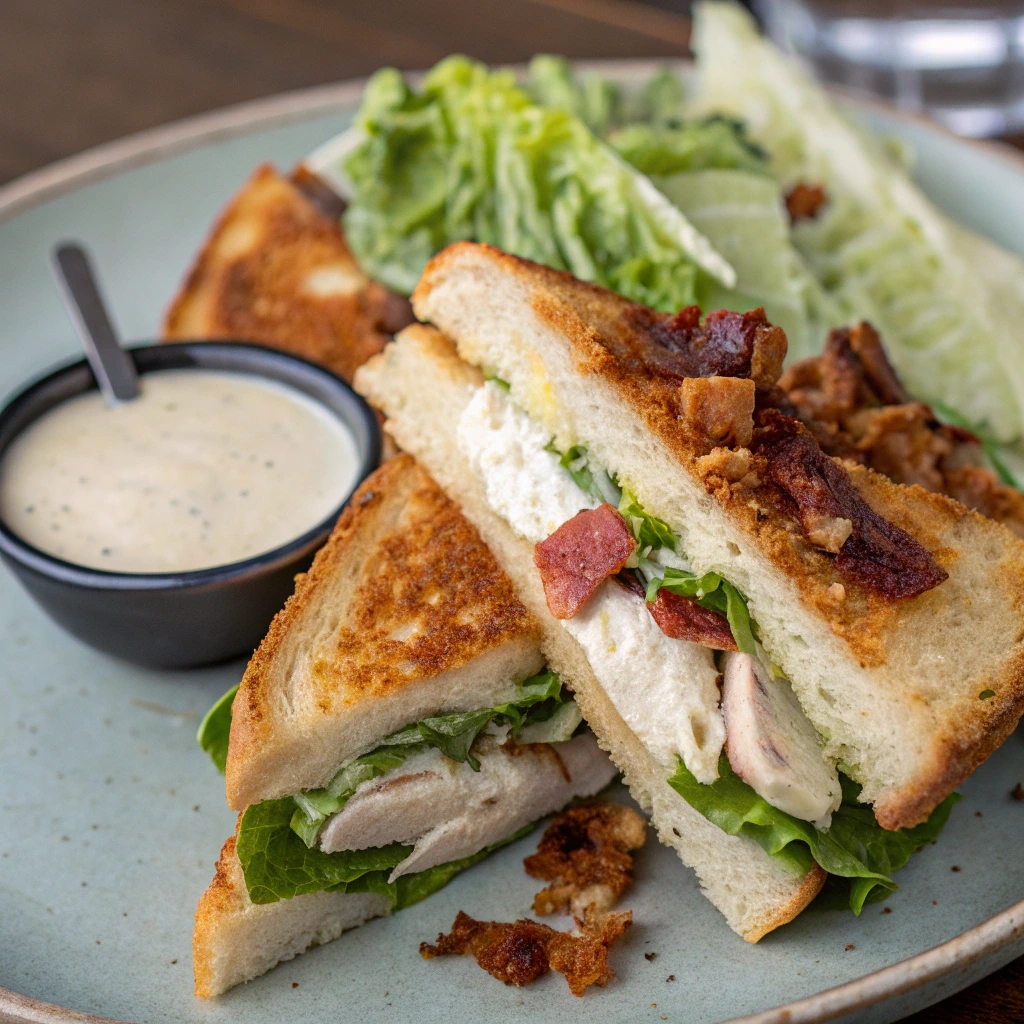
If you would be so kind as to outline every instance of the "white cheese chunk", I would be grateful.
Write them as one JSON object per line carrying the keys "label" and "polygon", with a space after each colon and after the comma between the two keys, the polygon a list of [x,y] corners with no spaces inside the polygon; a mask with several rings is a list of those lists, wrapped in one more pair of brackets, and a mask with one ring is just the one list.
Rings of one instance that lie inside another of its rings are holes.
{"label": "white cheese chunk", "polygon": [[533,543],[541,542],[582,509],[594,509],[600,503],[580,488],[559,462],[558,456],[544,449],[551,437],[543,427],[515,405],[498,385],[490,381],[478,389],[461,416],[458,428],[459,445],[485,489],[488,504],[521,536]]}

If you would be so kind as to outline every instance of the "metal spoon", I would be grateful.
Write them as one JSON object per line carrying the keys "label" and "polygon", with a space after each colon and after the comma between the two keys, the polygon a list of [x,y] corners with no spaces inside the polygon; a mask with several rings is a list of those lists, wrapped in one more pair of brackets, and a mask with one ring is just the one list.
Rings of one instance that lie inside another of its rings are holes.
{"label": "metal spoon", "polygon": [[138,374],[130,355],[122,348],[104,303],[87,252],[77,243],[64,242],[57,246],[52,253],[52,267],[63,298],[82,341],[86,356],[106,403],[112,405],[136,398],[139,392]]}

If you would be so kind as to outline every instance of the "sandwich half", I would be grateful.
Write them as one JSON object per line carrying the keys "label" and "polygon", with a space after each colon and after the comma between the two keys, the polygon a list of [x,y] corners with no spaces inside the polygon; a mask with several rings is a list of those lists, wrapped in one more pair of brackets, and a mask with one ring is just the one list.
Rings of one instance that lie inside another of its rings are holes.
{"label": "sandwich half", "polygon": [[228,804],[240,813],[235,835],[225,843],[213,882],[198,904],[193,943],[197,995],[213,997],[358,924],[418,902],[456,874],[574,798],[595,794],[617,774],[585,725],[571,696],[542,660],[539,628],[471,524],[410,455],[399,455],[366,480],[255,654],[239,686],[211,709],[200,730],[200,743],[225,771]]}
{"label": "sandwich half", "polygon": [[[609,750],[666,842],[675,845],[734,929],[752,942],[799,910],[827,874],[849,879],[853,909],[891,889],[889,874],[942,827],[956,786],[1012,731],[1024,707],[1024,610],[1020,596],[1024,547],[1009,531],[943,496],[894,484],[870,471],[829,458],[796,420],[777,386],[786,339],[760,312],[662,315],[592,285],[486,246],[460,242],[430,261],[412,299],[417,316],[441,329],[413,326],[357,373],[356,386],[389,416],[387,427],[400,445],[416,454],[475,522],[545,630],[548,661],[574,689],[586,719]],[[755,849],[779,872],[772,885],[735,864],[759,864]]]}

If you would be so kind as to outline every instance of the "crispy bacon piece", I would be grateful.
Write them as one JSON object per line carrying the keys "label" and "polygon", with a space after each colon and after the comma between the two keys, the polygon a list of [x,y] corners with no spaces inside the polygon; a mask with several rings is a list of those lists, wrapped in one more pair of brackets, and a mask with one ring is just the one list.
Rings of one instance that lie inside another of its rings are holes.
{"label": "crispy bacon piece", "polygon": [[[657,624],[665,634],[671,637],[719,650],[738,650],[727,618],[714,610],[705,608],[695,599],[676,595],[669,591],[659,590],[656,599],[648,607]],[[626,569],[617,575],[616,580],[646,602],[646,587],[634,571]]]}
{"label": "crispy bacon piece", "polygon": [[880,337],[870,324],[863,323],[830,332],[822,355],[796,363],[783,374],[777,390],[764,402],[800,419],[828,454],[858,461],[902,484],[915,484],[945,494],[1009,527],[1020,536],[1024,536],[1024,494],[1005,484],[985,464],[981,442],[967,430],[939,422],[928,405],[912,402],[887,358]]}
{"label": "crispy bacon piece", "polygon": [[617,803],[597,801],[572,808],[555,817],[547,827],[535,853],[524,859],[524,867],[529,876],[553,883],[535,895],[533,907],[535,914],[544,915],[568,908],[581,923],[588,909],[596,913],[607,912],[631,883],[633,864],[631,851],[643,847],[646,837],[646,821],[635,810]]}
{"label": "crispy bacon piece", "polygon": [[738,651],[736,643],[727,619],[719,612],[701,606],[696,599],[678,595],[663,589],[658,591],[655,601],[649,607],[652,615],[664,634],[672,638],[687,641],[718,650]]}
{"label": "crispy bacon piece", "polygon": [[[759,409],[752,450],[765,458],[767,479],[793,502],[807,538],[820,547],[838,550],[837,564],[839,569],[887,599],[910,598],[933,588],[949,577],[928,551],[906,533],[876,513],[860,496],[843,467],[824,453],[809,432],[795,420],[774,409]],[[838,544],[842,532],[848,535]]]}
{"label": "crispy bacon piece", "polygon": [[823,186],[819,184],[809,184],[801,182],[795,185],[786,196],[785,202],[791,221],[815,218],[820,208],[827,200],[826,192]]}
{"label": "crispy bacon piece", "polygon": [[779,378],[787,348],[785,332],[768,321],[762,307],[743,313],[720,310],[709,313],[701,326],[699,306],[688,306],[674,316],[653,323],[648,330],[653,340],[645,355],[651,367],[675,378],[726,377],[750,378],[760,390],[773,386]]}
{"label": "crispy bacon piece", "polygon": [[534,562],[540,572],[548,608],[557,619],[569,619],[575,616],[606,579],[620,571],[636,547],[636,543],[622,515],[610,504],[605,503],[593,510],[583,510],[562,525],[549,537],[535,546]]}
{"label": "crispy bacon piece", "polygon": [[631,911],[604,915],[588,914],[578,934],[558,931],[542,923],[524,919],[511,923],[477,921],[460,911],[449,934],[439,934],[435,944],[421,943],[420,953],[426,959],[444,955],[472,954],[483,969],[506,984],[521,986],[531,983],[551,969],[564,974],[572,994],[580,997],[590,985],[604,986],[615,976],[607,961],[609,947],[632,923]]}
{"label": "crispy bacon piece", "polygon": [[753,430],[753,414],[756,402],[756,391],[753,382],[744,378],[715,376],[706,378],[686,378],[679,383],[680,406],[679,425],[697,442],[710,447],[728,446],[743,447],[749,445]]}

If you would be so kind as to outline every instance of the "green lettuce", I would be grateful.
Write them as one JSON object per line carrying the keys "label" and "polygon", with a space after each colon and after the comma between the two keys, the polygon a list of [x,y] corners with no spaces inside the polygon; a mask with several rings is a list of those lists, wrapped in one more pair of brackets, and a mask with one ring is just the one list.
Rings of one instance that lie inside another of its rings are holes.
{"label": "green lettuce", "polygon": [[508,72],[492,72],[463,56],[443,60],[425,77],[421,91],[413,91],[395,69],[380,70],[367,84],[355,129],[359,141],[345,159],[344,172],[350,187],[350,202],[345,215],[346,236],[362,266],[375,278],[406,295],[411,292],[428,258],[451,242],[467,239],[491,243],[508,252],[568,271],[658,309],[670,311],[697,302],[715,279],[731,288],[736,273],[670,201],[592,132],[580,118],[566,109],[536,104]]}
{"label": "green lettuce", "polygon": [[525,90],[535,102],[543,106],[563,110],[579,118],[597,135],[604,136],[610,129],[635,122],[657,126],[670,126],[682,121],[685,97],[682,81],[669,69],[664,67],[648,79],[640,90],[629,91],[607,78],[596,74],[577,75],[570,61],[560,56],[542,54],[534,56],[529,65]]}
{"label": "green lettuce", "polygon": [[219,772],[224,773],[228,751],[230,729],[232,718],[232,704],[238,689],[237,684],[229,690],[208,710],[199,727],[197,734],[197,743],[209,755]]}
{"label": "green lettuce", "polygon": [[[1020,261],[979,252],[983,243],[964,244],[964,234],[933,206],[879,140],[849,119],[805,70],[761,37],[752,18],[736,3],[701,3],[695,7],[694,46],[698,55],[698,90],[691,107],[697,112],[724,112],[745,120],[752,136],[769,154],[769,167],[784,190],[801,181],[824,184],[829,202],[816,218],[795,223],[791,237],[804,260],[844,318],[868,318],[881,333],[896,369],[912,393],[930,403],[942,401],[999,443],[1010,443],[1024,436],[1024,361],[1021,357],[1020,305],[995,300],[997,269]],[[790,351],[795,357],[817,353],[819,338],[810,351]]]}
{"label": "green lettuce", "polygon": [[728,308],[739,312],[763,305],[769,320],[785,329],[791,354],[817,354],[828,330],[845,319],[792,243],[790,222],[778,182],[772,177],[742,169],[707,169],[653,178],[656,185],[696,226],[737,271],[736,289],[710,288],[706,308]]}
{"label": "green lettuce", "polygon": [[255,904],[264,904],[319,891],[342,892],[375,892],[390,899],[392,910],[399,910],[421,900],[446,884],[455,874],[477,862],[495,849],[524,835],[528,828],[469,857],[388,881],[391,870],[410,854],[413,847],[396,843],[385,847],[327,854],[316,848],[309,849],[291,828],[292,801],[287,798],[256,803],[245,811],[239,825],[236,847],[250,899]]}
{"label": "green lettuce", "polygon": [[291,798],[293,810],[290,826],[308,847],[313,847],[327,818],[341,810],[361,784],[399,767],[408,757],[434,747],[454,761],[468,763],[473,770],[479,770],[479,762],[472,752],[472,746],[481,730],[490,723],[509,726],[514,739],[526,730],[537,731],[533,728],[554,719],[566,703],[573,703],[570,695],[564,690],[556,673],[547,671],[522,682],[513,701],[489,708],[432,717],[410,725],[385,738],[376,749],[353,760],[342,767],[325,787],[300,793]]}
{"label": "green lettuce", "polygon": [[641,551],[648,551],[652,549],[665,548],[676,551],[677,538],[667,523],[647,513],[635,496],[628,488],[624,487],[618,507],[620,513],[629,525]]}
{"label": "green lettuce", "polygon": [[565,453],[560,451],[553,439],[545,447],[547,451],[559,456],[560,465],[567,471],[578,487],[596,499],[617,506],[621,499],[622,493],[616,482],[608,472],[599,467],[592,465],[586,448],[578,445],[570,447]]}
{"label": "green lettuce", "polygon": [[954,793],[939,805],[926,822],[913,828],[889,832],[878,825],[871,807],[858,802],[859,787],[843,776],[843,803],[834,814],[827,833],[770,805],[734,773],[725,754],[721,755],[718,780],[709,785],[701,785],[678,758],[676,772],[668,781],[670,786],[707,819],[730,835],[746,835],[794,873],[805,874],[814,862],[837,879],[848,880],[847,904],[858,916],[866,903],[884,899],[897,888],[890,875],[905,864],[913,853],[938,836],[959,796]]}
{"label": "green lettuce", "polygon": [[744,122],[717,114],[673,126],[645,123],[630,124],[612,133],[607,141],[627,162],[648,176],[663,177],[686,172],[711,169],[730,169],[753,173],[768,178],[765,151],[747,137]]}

